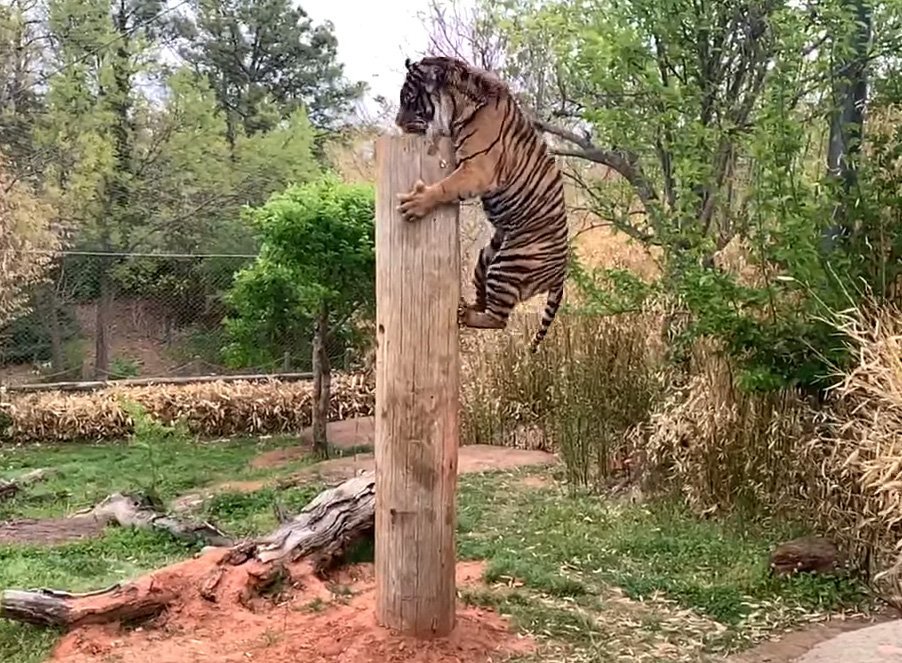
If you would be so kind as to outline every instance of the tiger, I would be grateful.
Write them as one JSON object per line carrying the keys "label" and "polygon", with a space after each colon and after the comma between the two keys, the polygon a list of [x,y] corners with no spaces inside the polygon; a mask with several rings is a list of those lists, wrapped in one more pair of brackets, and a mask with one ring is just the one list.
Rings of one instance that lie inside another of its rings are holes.
{"label": "tiger", "polygon": [[476,293],[473,305],[461,298],[458,310],[458,326],[482,329],[505,329],[514,306],[538,294],[547,293],[543,316],[528,349],[535,354],[555,318],[563,298],[569,255],[569,236],[562,174],[540,133],[519,106],[508,86],[488,71],[478,69],[461,60],[448,57],[426,57],[418,61],[405,60],[406,76],[400,92],[400,107],[394,121],[403,133],[425,135],[431,142],[430,153],[441,136],[452,138],[457,168],[441,181],[428,185],[418,179],[410,192],[398,194],[398,210],[405,221],[412,222],[430,213],[439,205],[480,197],[483,210],[495,233],[480,252],[471,277]]}

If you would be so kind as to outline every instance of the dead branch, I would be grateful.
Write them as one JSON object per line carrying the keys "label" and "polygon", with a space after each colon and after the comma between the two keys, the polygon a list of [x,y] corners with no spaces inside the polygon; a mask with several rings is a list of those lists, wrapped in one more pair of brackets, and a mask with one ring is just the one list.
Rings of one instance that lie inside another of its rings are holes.
{"label": "dead branch", "polygon": [[54,470],[46,468],[41,468],[32,470],[13,479],[7,480],[0,480],[0,501],[9,500],[28,486],[45,480],[53,474]]}
{"label": "dead branch", "polygon": [[146,498],[116,493],[103,500],[90,511],[90,515],[105,524],[115,523],[122,527],[133,527],[141,529],[154,529],[163,530],[178,539],[192,542],[199,540],[210,546],[223,547],[232,545],[235,541],[208,522],[198,522],[170,516],[159,512]]}
{"label": "dead branch", "polygon": [[595,145],[590,136],[578,134],[574,131],[555,125],[540,119],[535,119],[534,124],[540,130],[560,138],[572,144],[574,148],[556,148],[551,151],[559,156],[580,158],[604,165],[616,171],[632,185],[643,204],[649,209],[657,205],[659,198],[655,188],[645,175],[639,162],[637,155],[625,150],[617,150],[605,149]]}
{"label": "dead branch", "polygon": [[122,587],[117,585],[101,591],[84,594],[75,594],[49,589],[42,589],[27,591],[5,590],[0,598],[0,616],[10,620],[52,627],[70,626],[92,623],[107,623],[113,621],[132,621],[156,615],[177,597],[175,591],[154,590],[153,582],[138,582]]}
{"label": "dead branch", "polygon": [[309,503],[296,517],[279,527],[275,532],[256,541],[253,553],[259,562],[293,561],[314,554],[325,559],[340,555],[353,543],[371,532],[374,526],[375,502],[375,472],[366,472],[320,494]]}

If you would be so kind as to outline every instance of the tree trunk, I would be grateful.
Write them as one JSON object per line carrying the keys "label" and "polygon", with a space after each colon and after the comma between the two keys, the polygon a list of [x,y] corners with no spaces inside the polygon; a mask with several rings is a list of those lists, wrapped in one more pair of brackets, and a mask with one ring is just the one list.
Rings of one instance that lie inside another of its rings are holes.
{"label": "tree trunk", "polygon": [[59,299],[56,282],[48,285],[48,309],[50,329],[51,345],[51,364],[53,373],[57,375],[66,370],[66,363],[63,348],[62,331],[59,318]]}
{"label": "tree trunk", "polygon": [[326,340],[328,333],[328,312],[324,307],[318,317],[315,328],[312,357],[314,379],[313,390],[312,419],[312,431],[314,451],[324,457],[328,457],[327,426],[331,396],[331,369],[326,344]]}
{"label": "tree trunk", "polygon": [[[131,47],[133,29],[128,26],[132,13],[125,0],[120,0],[113,18],[113,26],[118,36],[115,54],[111,61],[113,81],[109,90],[101,90],[101,95],[110,106],[115,119],[110,128],[113,141],[113,155],[115,159],[115,168],[106,184],[107,210],[103,217],[97,220],[103,231],[101,245],[103,251],[110,251],[116,247],[114,240],[117,234],[124,234],[132,224],[134,212],[131,208],[131,180],[134,173],[133,154],[133,130],[131,116]],[[114,294],[114,285],[111,274],[113,266],[120,261],[109,256],[101,256],[99,277],[100,297],[97,308],[95,331],[95,360],[94,379],[104,379],[109,376],[110,346],[108,337]]]}
{"label": "tree trunk", "polygon": [[109,374],[110,355],[109,340],[108,336],[113,302],[113,284],[109,273],[110,265],[102,256],[100,263],[101,269],[99,280],[100,288],[100,296],[96,307],[95,330],[95,348],[94,379],[99,380],[104,380],[108,378]]}
{"label": "tree trunk", "polygon": [[844,35],[839,35],[834,46],[838,61],[834,64],[833,101],[827,159],[827,171],[829,176],[838,183],[837,202],[834,207],[833,222],[825,232],[824,243],[829,248],[833,247],[837,239],[848,236],[852,232],[851,221],[848,217],[847,199],[857,182],[856,160],[860,151],[860,142],[863,135],[864,113],[867,96],[867,70],[871,32],[872,11],[868,0],[845,0],[844,4],[849,6],[854,21]]}

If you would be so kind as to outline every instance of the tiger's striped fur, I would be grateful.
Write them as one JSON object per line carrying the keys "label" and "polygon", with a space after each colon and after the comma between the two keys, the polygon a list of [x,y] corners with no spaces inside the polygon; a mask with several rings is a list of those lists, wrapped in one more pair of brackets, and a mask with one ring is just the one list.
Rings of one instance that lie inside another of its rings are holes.
{"label": "tiger's striped fur", "polygon": [[425,134],[434,140],[439,136],[450,136],[455,148],[456,168],[446,179],[427,185],[419,180],[411,192],[399,195],[399,211],[409,221],[426,215],[439,205],[478,197],[495,232],[489,243],[482,249],[474,269],[475,303],[470,305],[462,300],[459,312],[460,325],[475,328],[505,328],[513,307],[537,294],[548,293],[542,320],[529,348],[534,353],[550,327],[562,301],[569,253],[568,230],[562,176],[542,137],[518,106],[508,87],[488,72],[471,67],[463,61],[445,57],[427,57],[415,63],[406,60],[407,75],[400,94],[400,109],[394,122],[406,133]]}

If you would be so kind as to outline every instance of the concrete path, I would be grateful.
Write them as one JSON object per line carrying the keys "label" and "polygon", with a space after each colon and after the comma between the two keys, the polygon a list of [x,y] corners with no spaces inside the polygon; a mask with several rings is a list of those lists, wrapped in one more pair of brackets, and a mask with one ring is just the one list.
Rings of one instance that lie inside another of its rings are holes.
{"label": "concrete path", "polygon": [[818,644],[805,654],[795,659],[792,663],[902,663],[902,620],[896,619],[841,634],[831,639]]}

